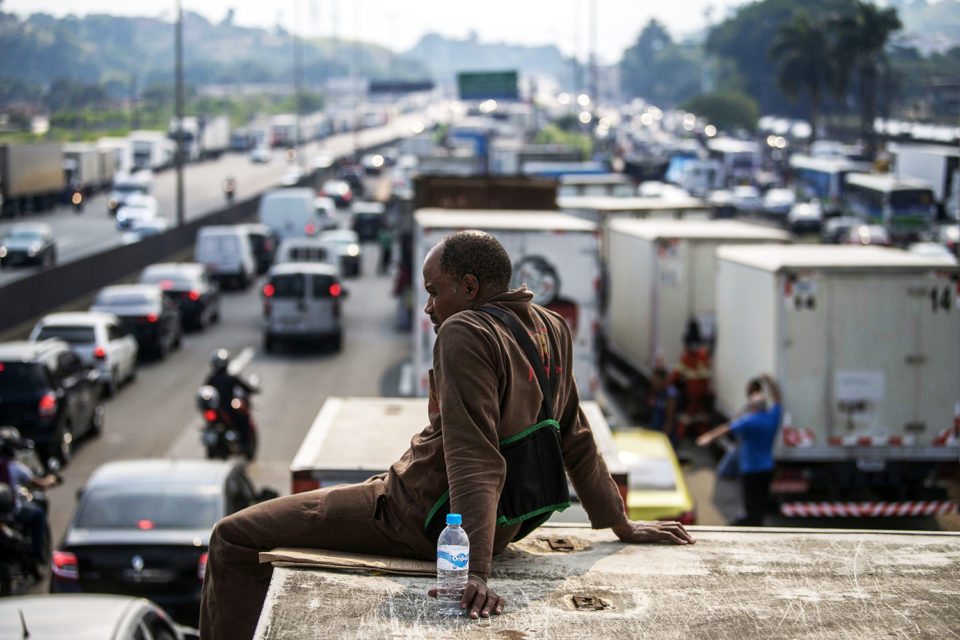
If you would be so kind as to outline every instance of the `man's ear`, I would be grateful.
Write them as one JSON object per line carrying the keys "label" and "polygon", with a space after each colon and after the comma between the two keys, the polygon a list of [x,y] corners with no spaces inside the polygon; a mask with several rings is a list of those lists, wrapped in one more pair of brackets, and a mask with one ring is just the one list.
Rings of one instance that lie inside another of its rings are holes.
{"label": "man's ear", "polygon": [[467,273],[463,276],[460,283],[466,294],[467,299],[472,301],[478,296],[480,288],[478,279],[472,274]]}

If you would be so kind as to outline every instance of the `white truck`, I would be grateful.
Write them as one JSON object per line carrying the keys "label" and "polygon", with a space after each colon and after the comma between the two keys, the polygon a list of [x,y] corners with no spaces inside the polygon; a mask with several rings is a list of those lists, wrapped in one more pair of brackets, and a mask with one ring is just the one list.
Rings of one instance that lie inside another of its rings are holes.
{"label": "white truck", "polygon": [[912,178],[922,180],[932,185],[934,195],[939,211],[939,217],[955,221],[960,220],[960,150],[956,146],[908,144],[895,144],[892,150],[896,157],[895,166],[895,174],[901,178]]}
{"label": "white truck", "polygon": [[603,316],[604,372],[611,380],[626,388],[631,388],[649,378],[654,362],[661,359],[664,365],[670,367],[678,361],[683,349],[683,336],[689,321],[696,321],[702,341],[712,342],[714,335],[714,312],[717,304],[714,277],[716,267],[715,250],[724,244],[789,243],[790,235],[779,229],[732,220],[640,220],[619,217],[607,225],[605,239],[606,297]]}
{"label": "white truck", "polygon": [[[534,293],[533,301],[561,315],[570,327],[574,345],[574,372],[581,398],[590,400],[597,391],[598,381],[596,368],[595,335],[598,324],[598,292],[600,280],[598,253],[597,224],[576,217],[552,211],[504,210],[469,210],[426,208],[415,211],[414,251],[413,263],[418,271],[430,249],[445,236],[460,229],[479,229],[493,234],[505,248],[513,263],[512,288],[524,284]],[[432,355],[435,333],[428,317],[421,313],[413,333],[413,368],[415,393],[425,397],[428,392],[428,372],[432,367]],[[415,287],[414,311],[419,312],[425,307],[427,295],[423,287]]]}
{"label": "white truck", "polygon": [[143,170],[160,171],[173,165],[176,151],[176,143],[168,138],[162,131],[146,130],[137,130],[130,133],[128,137],[131,143],[132,155],[132,171],[138,171]]}
{"label": "white truck", "polygon": [[98,149],[102,153],[114,156],[112,162],[114,168],[113,173],[127,173],[131,171],[133,164],[133,157],[132,144],[129,138],[125,137],[105,137],[97,140],[96,144]]}
{"label": "white truck", "polygon": [[436,615],[436,601],[425,593],[436,584],[436,561],[397,558],[308,549],[277,549],[260,554],[261,561],[274,564],[272,578],[254,637],[259,640],[323,637],[372,640],[418,639],[523,640],[620,640],[628,638],[799,638],[818,640],[898,637],[951,638],[960,626],[960,613],[957,608],[960,534],[953,532],[846,531],[834,529],[769,529],[737,527],[690,527],[696,545],[621,544],[610,530],[592,530],[586,526],[555,526],[548,523],[494,558],[489,584],[507,601],[502,614],[479,620]]}
{"label": "white truck", "polygon": [[751,377],[768,373],[778,381],[783,393],[783,424],[775,449],[776,469],[772,487],[785,516],[915,516],[956,511],[957,502],[944,499],[943,479],[956,474],[960,450],[960,308],[957,267],[900,250],[875,247],[797,245],[793,246],[730,246],[717,249],[715,387],[718,411],[732,417],[745,402],[745,386]]}
{"label": "white truck", "polygon": [[[337,484],[361,482],[372,476],[387,472],[409,447],[411,439],[428,425],[427,398],[379,397],[328,397],[306,435],[291,464],[291,493],[298,493]],[[624,498],[627,490],[627,468],[619,461],[617,448],[606,419],[597,402],[587,401],[580,404],[590,424],[598,447]],[[577,504],[567,510],[581,510]],[[565,512],[553,516],[559,519]]]}
{"label": "white truck", "polygon": [[713,207],[708,201],[694,197],[622,197],[606,195],[560,195],[558,190],[557,205],[560,210],[604,225],[614,218],[627,217],[642,219],[650,218],[711,219]]}
{"label": "white truck", "polygon": [[63,167],[65,182],[69,188],[78,188],[86,194],[90,194],[98,189],[102,183],[100,176],[100,155],[95,145],[91,143],[65,143],[63,147]]}
{"label": "white truck", "polygon": [[[195,116],[187,116],[182,119],[184,154],[185,161],[192,162],[217,158],[230,148],[231,125],[228,116],[216,116],[209,118],[199,118]],[[168,137],[176,144],[179,134],[179,126],[176,117],[170,123],[168,130]]]}

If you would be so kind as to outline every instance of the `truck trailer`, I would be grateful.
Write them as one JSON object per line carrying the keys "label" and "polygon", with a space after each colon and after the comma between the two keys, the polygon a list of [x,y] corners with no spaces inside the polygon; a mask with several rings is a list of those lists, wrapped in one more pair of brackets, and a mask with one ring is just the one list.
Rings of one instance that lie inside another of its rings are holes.
{"label": "truck trailer", "polygon": [[[445,236],[460,229],[479,229],[493,234],[505,248],[513,263],[512,289],[524,283],[534,294],[533,301],[561,315],[570,327],[574,346],[574,372],[581,398],[591,399],[599,386],[596,368],[595,335],[598,324],[598,293],[600,274],[596,223],[553,211],[499,210],[472,210],[425,208],[415,212],[414,248],[413,263],[418,271],[430,249]],[[416,394],[426,396],[428,392],[428,372],[432,367],[432,354],[435,335],[430,319],[423,314],[414,324],[413,341],[413,366]],[[428,295],[422,287],[416,287],[414,311],[423,310]]]}
{"label": "truck trailer", "polygon": [[799,245],[791,246],[730,246],[717,249],[716,284],[717,339],[714,365],[717,408],[731,418],[745,402],[745,388],[749,378],[766,373],[777,378],[783,394],[783,418],[774,453],[776,465],[772,488],[784,516],[923,516],[957,511],[957,502],[946,499],[945,483],[956,475],[960,451],[960,271],[956,266],[896,249],[875,247]]}
{"label": "truck trailer", "polygon": [[938,145],[898,144],[892,148],[896,158],[895,165],[895,174],[901,178],[911,178],[925,181],[931,185],[938,210],[938,219],[945,220],[960,221],[960,150],[955,146]]}
{"label": "truck trailer", "polygon": [[0,212],[5,216],[13,216],[51,209],[61,201],[65,194],[66,182],[64,178],[63,151],[60,143],[0,143]]}
{"label": "truck trailer", "polygon": [[[400,458],[410,445],[410,440],[428,425],[427,398],[328,397],[302,442],[291,464],[291,493],[297,493],[338,484],[362,482],[372,476],[387,472],[390,466]],[[616,445],[604,414],[595,402],[587,401],[580,405],[589,422],[599,449],[624,498],[627,491],[627,470],[619,460]]]}
{"label": "truck trailer", "polygon": [[83,193],[88,195],[99,189],[102,182],[100,176],[100,155],[94,143],[68,143],[63,145],[63,168],[66,184],[71,188],[79,188]]}
{"label": "truck trailer", "polygon": [[150,170],[156,172],[172,166],[175,160],[176,145],[175,141],[169,139],[162,131],[144,130],[138,130],[130,133],[129,138],[132,151],[132,171]]}
{"label": "truck trailer", "polygon": [[479,620],[437,615],[436,601],[425,593],[436,584],[436,562],[310,549],[277,549],[261,553],[260,561],[273,563],[273,575],[254,636],[259,640],[323,637],[343,639],[597,640],[648,639],[798,638],[810,640],[953,637],[960,626],[960,580],[960,534],[953,532],[906,532],[821,529],[753,529],[742,527],[690,527],[695,545],[631,544],[619,542],[610,530],[546,524],[495,557],[488,584],[507,601],[502,614]]}
{"label": "truck trailer", "polygon": [[710,343],[715,339],[714,314],[717,304],[714,278],[717,247],[729,244],[785,244],[791,241],[789,234],[779,229],[732,220],[641,220],[617,217],[606,226],[604,253],[606,277],[603,314],[604,372],[610,379],[629,389],[648,380],[654,363],[659,361],[668,367],[679,361],[684,345],[683,338],[689,322],[695,322],[702,342]]}

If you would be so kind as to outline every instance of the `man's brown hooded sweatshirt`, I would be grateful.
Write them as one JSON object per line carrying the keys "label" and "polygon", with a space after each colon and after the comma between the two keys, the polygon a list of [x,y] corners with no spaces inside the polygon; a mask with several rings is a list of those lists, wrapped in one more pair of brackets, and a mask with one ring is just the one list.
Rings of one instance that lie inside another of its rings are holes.
{"label": "man's brown hooded sweatshirt", "polygon": [[[507,468],[497,443],[536,424],[543,397],[530,363],[511,332],[501,321],[484,312],[472,309],[454,314],[442,323],[435,343],[430,377],[429,426],[411,440],[411,446],[384,478],[390,522],[403,538],[427,555],[435,544],[425,533],[426,520],[437,501],[449,488],[450,512],[460,513],[471,544],[470,571],[486,576],[490,572],[492,554],[501,551],[517,533],[520,525],[496,526],[497,506]],[[542,352],[542,366],[548,373],[553,395],[553,416],[561,426],[564,466],[594,528],[607,528],[626,520],[622,500],[596,445],[581,407],[573,373],[572,337],[562,317],[531,303],[532,294],[523,287],[491,298],[487,303],[510,312],[521,322]]]}

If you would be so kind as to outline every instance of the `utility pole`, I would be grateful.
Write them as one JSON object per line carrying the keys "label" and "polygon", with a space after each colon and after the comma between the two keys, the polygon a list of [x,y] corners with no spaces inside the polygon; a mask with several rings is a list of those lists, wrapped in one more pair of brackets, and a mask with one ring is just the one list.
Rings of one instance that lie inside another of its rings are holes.
{"label": "utility pole", "polygon": [[294,18],[292,27],[294,51],[294,75],[295,107],[296,111],[294,135],[294,152],[296,161],[298,165],[302,165],[299,155],[299,149],[301,141],[302,85],[302,46],[299,38],[297,34],[297,28],[299,20],[297,0],[293,0],[294,4],[293,15]]}
{"label": "utility pole", "polygon": [[176,129],[177,134],[176,139],[177,150],[175,158],[176,164],[176,202],[177,226],[183,226],[185,221],[185,206],[183,173],[184,155],[183,112],[183,77],[182,38],[183,22],[182,15],[181,0],[177,0],[176,5],[175,42],[175,86],[176,118],[177,122]]}
{"label": "utility pole", "polygon": [[598,89],[598,71],[596,51],[596,41],[597,13],[596,0],[590,0],[589,32],[590,62],[590,86],[591,112],[595,114],[597,105],[599,100]]}

